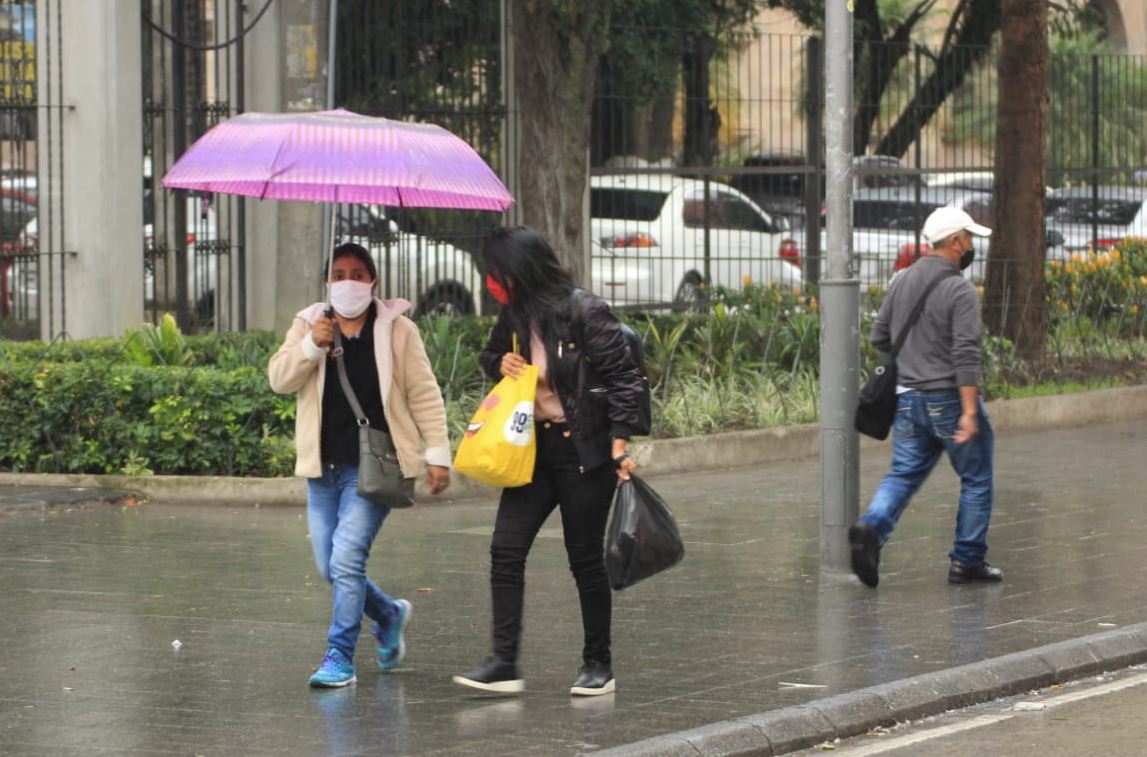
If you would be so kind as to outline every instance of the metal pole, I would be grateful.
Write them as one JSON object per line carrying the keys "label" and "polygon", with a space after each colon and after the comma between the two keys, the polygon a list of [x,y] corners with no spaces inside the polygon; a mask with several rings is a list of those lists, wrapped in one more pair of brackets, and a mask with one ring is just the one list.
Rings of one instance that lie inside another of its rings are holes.
{"label": "metal pole", "polygon": [[826,129],[827,273],[821,284],[821,329],[820,354],[822,498],[820,536],[822,569],[846,570],[850,564],[847,531],[858,515],[859,444],[853,421],[859,386],[859,283],[852,268],[852,143],[853,21],[847,0],[829,0],[826,4],[825,42],[826,58]]}
{"label": "metal pole", "polygon": [[[246,199],[240,198],[237,204],[237,232],[238,242],[236,250],[238,294],[237,313],[237,325],[239,331],[246,331],[247,325],[246,217]],[[236,90],[235,101],[237,114],[245,113],[245,54],[244,35],[240,34],[236,46],[236,67],[235,78]],[[244,2],[237,2],[235,7],[236,19],[235,28],[241,31],[244,27]]]}
{"label": "metal pole", "polygon": [[805,235],[803,251],[805,280],[815,285],[821,280],[823,252],[820,248],[821,212],[822,202],[821,185],[823,174],[822,137],[823,123],[823,104],[820,85],[824,77],[824,46],[821,38],[813,37],[808,40],[806,55],[809,87],[808,92],[806,136],[806,158],[812,172],[804,175]]}
{"label": "metal pole", "polygon": [[[335,72],[338,0],[329,0],[328,42],[327,55],[326,110],[332,110],[335,106]],[[329,302],[328,285],[330,278],[330,271],[333,264],[332,256],[334,240],[336,236],[336,219],[335,208],[338,203],[325,203],[324,208],[322,238],[322,253],[328,257],[328,266],[325,278],[322,285],[325,299]]]}
{"label": "metal pole", "polygon": [[1091,179],[1091,195],[1092,205],[1090,210],[1091,224],[1091,250],[1098,252],[1099,231],[1098,226],[1099,215],[1100,153],[1100,98],[1099,55],[1093,55],[1091,69],[1091,130],[1092,134]]}
{"label": "metal pole", "polygon": [[[174,246],[176,277],[176,322],[182,330],[187,331],[191,328],[189,308],[187,228],[186,206],[188,193],[184,190],[173,190],[174,206],[172,220],[174,227]],[[172,44],[172,143],[173,156],[176,160],[182,156],[187,147],[188,114],[187,109],[186,73],[188,52],[181,46]],[[186,10],[184,0],[172,0],[172,35],[181,40],[185,37]],[[156,191],[159,186],[153,155],[153,183]],[[156,281],[156,291],[160,290]]]}

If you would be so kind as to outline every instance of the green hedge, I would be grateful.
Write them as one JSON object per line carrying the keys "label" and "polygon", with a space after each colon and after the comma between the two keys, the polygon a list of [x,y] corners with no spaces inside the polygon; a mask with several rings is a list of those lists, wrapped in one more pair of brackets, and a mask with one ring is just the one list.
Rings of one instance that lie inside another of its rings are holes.
{"label": "green hedge", "polygon": [[208,367],[141,367],[90,359],[72,362],[7,365],[0,369],[0,421],[7,431],[0,439],[0,467],[6,470],[65,473],[202,474],[252,476],[284,475],[292,469],[294,399],[271,394],[263,371],[248,365],[231,370]]}
{"label": "green hedge", "polygon": [[[289,475],[293,467],[294,397],[273,395],[266,381],[266,363],[283,336],[266,332],[183,337],[169,317],[159,327],[147,326],[122,338],[50,343],[0,341],[0,469],[13,471],[264,476]],[[814,421],[818,416],[819,317],[815,289],[800,293],[751,285],[741,292],[713,292],[708,312],[623,316],[645,338],[645,363],[653,386],[654,436],[669,437]],[[476,363],[493,319],[436,317],[418,324],[446,402],[452,440],[457,441],[489,385]],[[1010,343],[988,337],[984,352],[986,389],[996,397],[1014,360]],[[882,295],[870,292],[862,325],[864,335]],[[1139,271],[1135,272],[1132,301],[1120,313],[1139,312]],[[864,339],[862,368],[870,368],[879,357]],[[1125,344],[1139,356],[1143,332]]]}

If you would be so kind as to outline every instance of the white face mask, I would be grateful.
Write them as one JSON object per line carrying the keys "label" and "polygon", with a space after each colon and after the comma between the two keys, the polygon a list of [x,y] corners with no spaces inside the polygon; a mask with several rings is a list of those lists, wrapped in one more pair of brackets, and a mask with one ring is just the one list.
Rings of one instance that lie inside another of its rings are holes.
{"label": "white face mask", "polygon": [[330,302],[335,311],[345,318],[356,318],[366,311],[373,299],[372,293],[373,283],[348,280],[333,282],[330,286]]}

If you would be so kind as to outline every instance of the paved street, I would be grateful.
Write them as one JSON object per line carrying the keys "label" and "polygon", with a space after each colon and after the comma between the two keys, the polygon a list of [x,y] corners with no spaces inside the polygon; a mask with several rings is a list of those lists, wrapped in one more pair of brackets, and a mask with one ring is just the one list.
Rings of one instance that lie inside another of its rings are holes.
{"label": "paved street", "polygon": [[[528,692],[515,701],[472,696],[450,685],[449,678],[488,654],[488,542],[493,503],[426,506],[392,514],[376,546],[370,573],[387,591],[415,602],[407,662],[391,675],[373,672],[368,635],[359,647],[359,685],[343,691],[314,692],[305,683],[323,653],[329,598],[314,576],[302,508],[98,504],[45,512],[0,509],[0,753],[18,755],[111,754],[312,754],[569,755],[779,707],[1147,620],[1147,517],[1142,510],[1147,483],[1147,429],[1140,422],[999,438],[997,505],[989,558],[1008,573],[1003,586],[953,587],[944,582],[958,482],[942,467],[923,488],[884,554],[880,588],[873,592],[849,577],[821,575],[818,569],[819,466],[818,462],[658,478],[652,481],[676,509],[687,545],[684,564],[615,598],[614,648],[617,695],[573,702],[566,693],[579,664],[580,620],[556,518],[546,525],[527,570],[527,614],[522,666]],[[864,460],[861,496],[870,495],[887,463],[886,451]]]}

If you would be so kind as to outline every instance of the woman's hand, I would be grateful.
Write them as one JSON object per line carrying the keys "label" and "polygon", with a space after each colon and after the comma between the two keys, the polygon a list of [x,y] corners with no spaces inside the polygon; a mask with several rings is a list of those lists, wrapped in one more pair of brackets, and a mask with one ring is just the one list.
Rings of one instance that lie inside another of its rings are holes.
{"label": "woman's hand", "polygon": [[500,365],[500,372],[504,377],[517,378],[523,374],[528,363],[520,354],[512,352],[508,352],[503,355]]}
{"label": "woman's hand", "polygon": [[628,440],[624,439],[614,439],[612,442],[611,456],[613,460],[618,477],[620,481],[628,481],[631,475],[637,468],[635,461],[630,457],[627,451]]}
{"label": "woman's hand", "polygon": [[323,316],[316,320],[312,325],[311,337],[315,344],[319,347],[324,349],[330,347],[333,342],[334,330],[337,326],[335,319]]}
{"label": "woman's hand", "polygon": [[440,466],[426,465],[427,479],[427,484],[430,490],[431,494],[435,495],[439,494],[449,486],[450,480],[450,472],[449,468]]}

